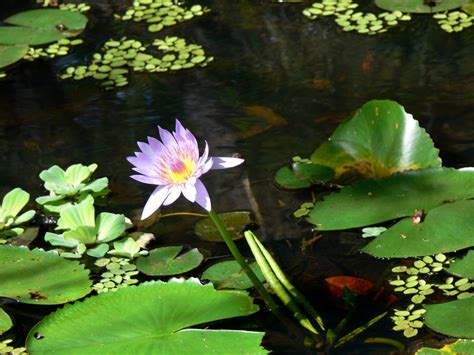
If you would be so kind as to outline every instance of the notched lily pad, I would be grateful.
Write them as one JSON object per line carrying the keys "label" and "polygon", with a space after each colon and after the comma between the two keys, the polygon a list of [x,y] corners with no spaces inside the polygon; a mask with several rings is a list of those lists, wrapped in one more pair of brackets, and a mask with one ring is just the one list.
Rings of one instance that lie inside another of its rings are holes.
{"label": "notched lily pad", "polygon": [[446,204],[429,211],[422,223],[414,224],[411,217],[403,219],[390,228],[361,250],[365,252],[377,257],[400,258],[431,255],[450,252],[474,246],[474,225],[472,222],[474,219],[474,200],[466,200]]}
{"label": "notched lily pad", "polygon": [[474,169],[434,168],[403,172],[383,179],[370,179],[361,181],[351,186],[342,188],[340,192],[332,193],[326,196],[323,201],[317,202],[314,209],[310,212],[309,221],[317,226],[318,230],[333,230],[363,227],[402,217],[412,216],[416,209],[428,212],[432,209],[447,203],[452,203],[456,201],[469,199],[474,197]]}
{"label": "notched lily pad", "polygon": [[[243,238],[243,232],[247,226],[253,223],[250,212],[244,211],[240,211],[236,212],[231,212],[220,214],[219,215],[223,223],[230,234],[233,240],[237,240]],[[196,234],[203,239],[214,242],[223,242],[222,238],[211,219],[207,217],[195,224],[194,231]]]}
{"label": "notched lily pad", "polygon": [[416,353],[416,355],[432,355],[463,354],[470,354],[474,353],[474,342],[469,339],[459,339],[453,343],[447,344],[440,349],[424,347],[419,349]]}
{"label": "notched lily pad", "polygon": [[312,163],[293,163],[291,167],[284,167],[278,170],[275,177],[275,181],[280,188],[293,189],[306,188],[318,183],[330,181],[334,175],[334,170],[326,166]]}
{"label": "notched lily pad", "polygon": [[404,108],[396,102],[388,100],[372,100],[362,106],[355,114],[340,125],[331,136],[328,141],[322,144],[311,156],[312,163],[322,165],[330,168],[335,171],[334,182],[363,177],[369,177],[378,178],[388,176],[401,171],[441,166],[441,161],[439,157],[439,150],[435,148],[433,142],[425,130],[421,128],[413,116],[405,112]]}
{"label": "notched lily pad", "polygon": [[[247,289],[253,287],[253,284],[236,260],[229,260],[227,261],[220,262],[211,266],[204,271],[201,278],[207,280],[211,281],[216,289]],[[255,262],[250,263],[250,267],[254,272],[258,279],[263,282],[265,279],[257,263]]]}
{"label": "notched lily pad", "polygon": [[88,20],[85,16],[76,12],[54,9],[38,9],[22,12],[14,15],[4,20],[4,22],[12,26],[0,26],[0,44],[21,44],[38,45],[50,43],[68,37],[75,36],[82,32],[85,28]]}
{"label": "notched lily pad", "polygon": [[[82,354],[115,354],[126,353],[169,354],[226,354],[230,349],[237,354],[264,354],[268,352],[260,346],[264,333],[247,331],[198,328],[199,325],[224,319],[249,315],[259,310],[245,291],[216,291],[211,284],[203,285],[196,279],[172,279],[167,282],[150,282],[136,286],[127,287],[114,292],[105,292],[72,305],[68,305],[43,319],[30,332],[27,339],[27,347],[29,353]],[[42,334],[41,338],[35,337],[36,333]]]}
{"label": "notched lily pad", "polygon": [[13,326],[13,323],[9,315],[1,308],[0,309],[0,335],[7,331],[8,330]]}
{"label": "notched lily pad", "polygon": [[2,68],[12,64],[22,59],[24,55],[28,52],[28,45],[0,45],[0,68]]}
{"label": "notched lily pad", "polygon": [[[464,278],[474,279],[474,250],[470,250],[463,258],[455,260],[446,270],[448,272]],[[472,238],[471,234],[468,238]],[[472,224],[472,219],[471,222]]]}
{"label": "notched lily pad", "polygon": [[378,7],[388,11],[398,11],[412,13],[431,13],[450,10],[460,7],[464,5],[469,4],[470,0],[452,0],[432,1],[434,4],[434,6],[429,6],[425,0],[375,0],[375,3]]}
{"label": "notched lily pad", "polygon": [[22,247],[0,246],[0,253],[0,297],[10,298],[23,303],[36,304],[45,304],[49,305],[66,303],[87,295],[91,290],[91,282],[88,277],[90,272],[76,261],[68,261],[53,253],[37,250],[32,250]]}
{"label": "notched lily pad", "polygon": [[148,256],[139,257],[137,261],[137,267],[139,271],[151,276],[168,276],[182,274],[191,270],[200,265],[203,260],[203,255],[196,248],[189,251],[178,256],[178,255],[182,250],[184,246],[170,246],[168,247],[163,247],[152,250]]}
{"label": "notched lily pad", "polygon": [[425,325],[437,332],[450,336],[461,338],[474,338],[474,297],[457,300],[443,303],[427,305],[425,307],[427,311],[425,315]]}

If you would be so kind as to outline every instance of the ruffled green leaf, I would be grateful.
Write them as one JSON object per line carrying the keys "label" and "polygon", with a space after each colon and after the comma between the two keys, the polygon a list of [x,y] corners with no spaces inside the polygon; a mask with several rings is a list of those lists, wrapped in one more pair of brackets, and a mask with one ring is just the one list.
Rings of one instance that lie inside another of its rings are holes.
{"label": "ruffled green leaf", "polygon": [[1,207],[7,215],[12,217],[16,217],[21,210],[25,207],[29,200],[30,194],[20,188],[15,188],[6,194],[3,199]]}
{"label": "ruffled green leaf", "polygon": [[133,258],[140,254],[139,253],[141,248],[141,247],[140,243],[132,238],[128,237],[129,238],[124,238],[113,243],[114,249],[108,252],[108,254],[127,257],[128,258]]}
{"label": "ruffled green leaf", "polygon": [[81,226],[71,230],[65,231],[63,234],[64,239],[68,240],[73,239],[79,242],[86,244],[92,244],[96,243],[97,231],[95,227],[87,226]]}
{"label": "ruffled green leaf", "polygon": [[35,214],[35,212],[34,210],[30,210],[26,212],[25,212],[16,218],[15,219],[13,225],[14,226],[27,222],[33,218]]}
{"label": "ruffled green leaf", "polygon": [[108,242],[113,240],[117,238],[122,235],[125,230],[125,216],[120,214],[116,214],[105,212],[98,214],[96,221],[96,225],[98,233],[97,238],[97,242]]}
{"label": "ruffled green leaf", "polygon": [[79,243],[79,241],[75,239],[65,239],[62,235],[49,232],[46,232],[45,237],[45,241],[49,242],[51,245],[56,246],[63,247],[72,248],[76,247]]}
{"label": "ruffled green leaf", "polygon": [[88,249],[86,253],[88,255],[92,257],[99,258],[103,257],[107,252],[108,252],[109,248],[108,244],[99,244],[99,245],[93,248]]}
{"label": "ruffled green leaf", "polygon": [[58,230],[75,229],[82,226],[95,227],[95,221],[94,219],[95,215],[95,211],[93,203],[93,198],[89,196],[82,202],[78,204],[71,206],[65,208],[61,210],[57,228]]}

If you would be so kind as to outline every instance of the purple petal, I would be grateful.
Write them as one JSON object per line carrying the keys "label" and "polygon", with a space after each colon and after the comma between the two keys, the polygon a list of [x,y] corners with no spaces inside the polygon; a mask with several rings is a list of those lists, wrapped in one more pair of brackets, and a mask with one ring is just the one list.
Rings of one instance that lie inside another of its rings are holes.
{"label": "purple petal", "polygon": [[159,132],[163,145],[169,150],[175,150],[177,147],[177,143],[175,139],[172,134],[168,131],[158,126]]}
{"label": "purple petal", "polygon": [[143,174],[148,175],[154,175],[154,169],[153,171],[154,163],[149,160],[148,158],[140,157],[141,158],[133,157],[127,157],[127,159],[131,164],[135,166],[133,169]]}
{"label": "purple petal", "polygon": [[182,188],[182,192],[185,198],[194,203],[196,199],[197,191],[195,185],[194,187],[194,183],[190,183],[189,180]]}
{"label": "purple petal", "polygon": [[196,182],[195,186],[197,191],[196,199],[196,203],[198,204],[206,210],[209,211],[211,210],[211,203],[209,195],[203,183],[198,179]]}
{"label": "purple petal", "polygon": [[212,169],[222,169],[231,168],[239,165],[243,163],[245,159],[226,157],[212,157],[213,161],[213,164]]}
{"label": "purple petal", "polygon": [[209,158],[207,162],[196,171],[195,175],[198,177],[208,172],[213,166],[213,158]]}
{"label": "purple petal", "polygon": [[206,160],[208,159],[209,147],[207,141],[205,141],[205,145],[203,153],[200,159],[199,160],[199,165],[201,165],[205,164]]}
{"label": "purple petal", "polygon": [[167,197],[169,193],[169,190],[167,186],[157,186],[153,192],[150,196],[146,203],[141,216],[141,220],[148,218],[151,215],[162,205],[164,201]]}
{"label": "purple petal", "polygon": [[146,154],[147,155],[153,155],[154,153],[154,152],[151,147],[147,144],[142,142],[137,142],[137,144],[142,152]]}
{"label": "purple petal", "polygon": [[170,192],[168,196],[164,202],[162,204],[166,206],[171,204],[177,200],[181,194],[181,187],[177,186],[173,186],[170,188]]}
{"label": "purple petal", "polygon": [[161,153],[165,148],[163,144],[157,139],[153,137],[148,137],[148,142],[152,150],[156,153]]}
{"label": "purple petal", "polygon": [[163,185],[163,181],[161,179],[154,177],[147,176],[141,175],[131,175],[130,177],[135,180],[146,184],[159,185]]}

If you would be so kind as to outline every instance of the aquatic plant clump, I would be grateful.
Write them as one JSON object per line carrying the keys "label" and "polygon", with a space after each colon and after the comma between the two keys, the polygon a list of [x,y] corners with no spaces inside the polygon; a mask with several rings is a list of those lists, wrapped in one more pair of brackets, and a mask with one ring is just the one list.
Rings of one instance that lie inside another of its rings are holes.
{"label": "aquatic plant clump", "polygon": [[52,59],[58,56],[64,56],[68,55],[71,48],[71,46],[76,46],[82,44],[84,40],[80,39],[71,40],[64,38],[46,47],[29,47],[28,51],[23,58],[24,59],[30,61],[40,58],[45,58]]}
{"label": "aquatic plant clump", "polygon": [[321,16],[336,16],[335,22],[346,32],[355,31],[361,34],[366,34],[370,35],[379,34],[385,32],[391,27],[398,25],[399,21],[407,21],[411,20],[411,16],[398,10],[391,12],[385,12],[378,14],[370,13],[356,12],[355,10],[359,5],[351,0],[324,0],[320,2],[313,3],[312,6],[303,10],[303,14],[310,19],[314,20]]}
{"label": "aquatic plant clump", "polygon": [[130,177],[142,183],[157,185],[155,189],[145,205],[141,219],[147,218],[163,205],[169,205],[174,202],[183,194],[186,199],[199,205],[207,211],[211,211],[211,202],[206,188],[199,178],[212,169],[224,169],[234,167],[243,163],[244,159],[227,157],[208,157],[209,149],[206,141],[203,154],[199,157],[199,149],[197,141],[193,134],[187,129],[183,127],[179,120],[176,120],[176,127],[173,133],[158,127],[161,141],[148,136],[148,143],[137,142],[140,149],[135,155],[126,159],[134,166],[133,170],[139,173]]}
{"label": "aquatic plant clump", "polygon": [[[91,78],[101,81],[101,86],[108,90],[128,85],[128,77],[131,70],[138,72],[163,72],[174,71],[196,67],[204,67],[213,60],[213,57],[207,57],[202,47],[196,44],[189,44],[183,39],[176,37],[167,37],[162,40],[155,40],[152,46],[144,44],[137,40],[124,37],[119,40],[110,40],[105,43],[100,52],[93,54],[91,65],[86,66],[68,67],[60,77],[63,79],[68,79],[81,80],[87,78]],[[153,49],[153,46],[165,53],[161,58],[149,53],[144,53],[149,49]]]}
{"label": "aquatic plant clump", "polygon": [[201,16],[210,11],[210,9],[197,4],[190,7],[189,9],[182,6],[179,1],[173,0],[139,0],[133,2],[133,6],[127,10],[123,16],[116,15],[116,18],[126,21],[132,21],[136,22],[145,21],[149,23],[148,30],[151,32],[157,32],[166,27],[175,25],[178,23],[189,20],[196,16]]}
{"label": "aquatic plant clump", "polygon": [[472,26],[474,21],[474,16],[470,15],[465,12],[461,11],[449,11],[451,12],[438,13],[434,14],[433,18],[437,20],[437,21],[440,26],[440,28],[449,33],[455,32],[459,32]]}
{"label": "aquatic plant clump", "polygon": [[104,272],[100,274],[100,280],[92,286],[95,291],[100,294],[100,293],[112,291],[116,291],[121,288],[127,287],[133,284],[137,284],[139,280],[134,278],[138,273],[136,265],[130,263],[130,259],[113,257],[111,258],[102,258],[97,260],[94,265],[107,268]]}
{"label": "aquatic plant clump", "polygon": [[61,3],[63,4],[59,4],[59,9],[69,11],[75,12],[84,13],[88,12],[91,8],[91,6],[89,4],[85,3]]}

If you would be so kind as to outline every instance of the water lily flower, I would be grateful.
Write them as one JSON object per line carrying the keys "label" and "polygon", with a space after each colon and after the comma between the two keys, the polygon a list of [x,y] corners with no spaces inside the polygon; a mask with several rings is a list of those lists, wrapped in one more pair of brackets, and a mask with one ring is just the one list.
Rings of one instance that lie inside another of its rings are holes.
{"label": "water lily flower", "polygon": [[193,134],[187,129],[183,127],[179,120],[176,120],[176,128],[172,133],[158,126],[161,141],[153,137],[148,137],[148,143],[138,142],[140,152],[135,152],[135,156],[126,158],[134,166],[133,170],[139,173],[130,177],[142,183],[157,185],[145,205],[141,218],[142,220],[147,218],[163,205],[169,205],[177,200],[182,193],[186,199],[201,206],[207,211],[211,211],[211,201],[207,190],[199,178],[211,169],[224,169],[234,167],[243,163],[244,159],[227,157],[208,157],[209,149],[206,141],[203,153],[199,157],[199,149],[197,141]]}

